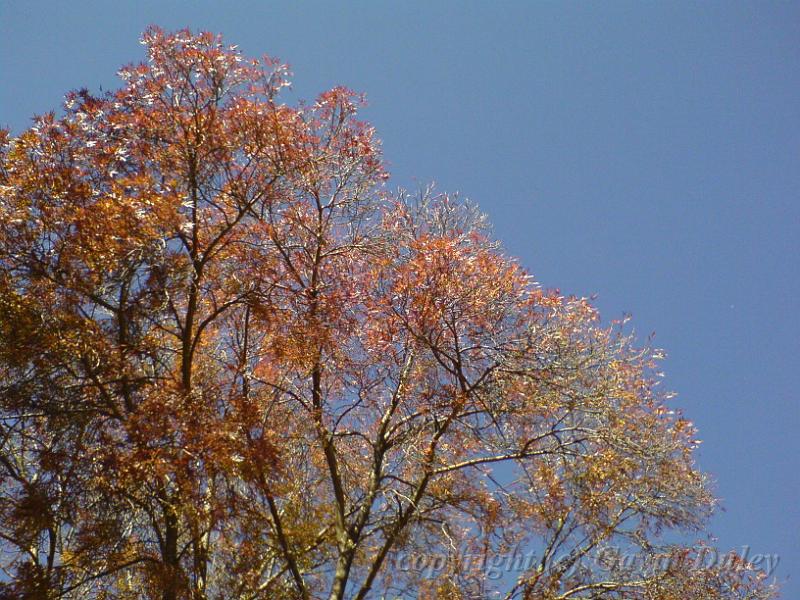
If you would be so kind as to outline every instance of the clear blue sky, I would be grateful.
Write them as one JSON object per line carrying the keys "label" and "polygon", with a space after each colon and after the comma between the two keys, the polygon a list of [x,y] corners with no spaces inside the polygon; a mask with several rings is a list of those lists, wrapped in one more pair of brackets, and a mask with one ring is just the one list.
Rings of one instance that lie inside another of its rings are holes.
{"label": "clear blue sky", "polygon": [[[57,108],[65,90],[78,87],[113,89],[119,65],[143,58],[137,37],[148,24],[218,31],[249,54],[275,54],[293,66],[296,96],[307,97],[339,83],[367,93],[371,105],[365,114],[378,128],[395,182],[411,188],[435,179],[441,189],[468,195],[490,214],[497,235],[545,285],[581,295],[596,294],[607,319],[629,311],[642,337],[655,330],[657,344],[668,351],[667,384],[702,432],[701,466],[714,475],[726,508],[711,524],[723,549],[749,545],[753,552],[781,554],[778,577],[800,577],[800,424],[797,387],[800,361],[800,3],[676,2],[537,3],[531,2],[278,3],[262,2],[45,2],[0,0],[0,122],[19,132],[32,114]],[[800,598],[800,581],[789,579],[784,598]]]}

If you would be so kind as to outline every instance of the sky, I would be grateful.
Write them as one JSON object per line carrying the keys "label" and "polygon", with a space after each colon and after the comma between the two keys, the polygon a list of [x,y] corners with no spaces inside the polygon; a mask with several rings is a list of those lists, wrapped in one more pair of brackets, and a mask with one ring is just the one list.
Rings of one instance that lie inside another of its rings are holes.
{"label": "sky", "polygon": [[592,295],[607,320],[629,313],[642,341],[655,331],[655,344],[667,351],[665,386],[679,394],[673,402],[701,429],[700,467],[713,475],[724,509],[709,524],[721,548],[780,555],[776,576],[784,582],[784,598],[800,598],[800,414],[796,381],[800,371],[800,2],[420,2],[97,2],[0,2],[0,123],[19,133],[35,114],[58,108],[64,93],[73,88],[115,89],[119,66],[144,58],[138,35],[149,25],[219,32],[249,55],[270,54],[290,63],[295,76],[291,98],[310,98],[335,84],[365,92],[370,103],[363,115],[376,126],[395,185],[415,189],[434,181],[440,191],[456,192],[478,203],[494,223],[494,233],[543,285],[578,295]]}

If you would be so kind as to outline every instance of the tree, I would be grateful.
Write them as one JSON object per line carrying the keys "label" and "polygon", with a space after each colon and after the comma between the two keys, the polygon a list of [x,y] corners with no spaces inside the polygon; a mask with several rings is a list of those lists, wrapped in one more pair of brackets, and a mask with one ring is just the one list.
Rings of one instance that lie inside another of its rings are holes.
{"label": "tree", "polygon": [[[668,544],[664,531],[700,531],[715,502],[693,460],[695,430],[656,389],[655,350],[637,348],[621,323],[603,327],[590,302],[543,289],[489,237],[484,217],[472,207],[446,195],[389,193],[374,130],[356,117],[361,98],[343,87],[322,93],[313,104],[290,107],[279,99],[288,71],[273,59],[249,60],[211,34],[150,29],[143,35],[149,61],[121,69],[122,88],[98,97],[84,90],[68,94],[62,117],[47,113],[17,137],[2,133],[0,163],[0,534],[5,598],[263,599],[268,598],[488,597],[494,589],[509,598],[768,598],[774,590],[740,557],[724,567],[697,562],[703,548]],[[537,560],[497,580],[473,557],[500,557],[516,549],[534,550]],[[669,559],[661,570],[608,560],[610,550]],[[410,557],[436,558],[437,568],[404,568]]]}

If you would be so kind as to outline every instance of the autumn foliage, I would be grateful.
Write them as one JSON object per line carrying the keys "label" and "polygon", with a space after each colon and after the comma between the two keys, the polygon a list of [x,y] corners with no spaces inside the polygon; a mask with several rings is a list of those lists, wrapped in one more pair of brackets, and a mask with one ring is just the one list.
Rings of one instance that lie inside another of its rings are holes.
{"label": "autumn foliage", "polygon": [[[761,575],[740,560],[735,569],[693,568],[687,559],[653,573],[603,567],[595,558],[608,547],[646,554],[694,552],[665,542],[667,531],[700,532],[715,502],[692,458],[696,442],[692,425],[666,406],[653,366],[658,353],[635,347],[621,324],[603,326],[590,302],[544,290],[492,240],[480,212],[445,195],[390,193],[374,130],[356,117],[361,98],[343,87],[323,93],[312,103],[289,106],[280,99],[288,70],[271,59],[251,61],[213,35],[151,29],[142,36],[149,61],[121,69],[121,89],[98,97],[84,90],[68,94],[62,116],[41,115],[27,131],[0,138],[0,565],[0,598],[95,599],[488,598],[496,591],[509,598],[752,599],[772,596]],[[496,580],[463,563],[464,552],[491,557],[521,548],[537,549],[537,563]],[[400,554],[446,557],[436,571],[398,568]]]}

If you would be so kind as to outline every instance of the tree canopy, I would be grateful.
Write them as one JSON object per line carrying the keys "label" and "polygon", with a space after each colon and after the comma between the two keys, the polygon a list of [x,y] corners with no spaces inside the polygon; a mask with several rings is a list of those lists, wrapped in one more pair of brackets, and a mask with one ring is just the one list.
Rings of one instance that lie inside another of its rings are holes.
{"label": "tree canopy", "polygon": [[[68,94],[62,114],[40,115],[26,132],[0,135],[0,568],[0,598],[193,599],[427,598],[628,599],[762,599],[774,594],[762,575],[739,556],[715,565],[702,560],[705,547],[671,543],[669,533],[701,535],[716,502],[694,460],[696,430],[658,391],[657,350],[637,346],[623,323],[603,324],[590,301],[544,289],[492,239],[485,217],[468,203],[429,190],[414,194],[390,191],[375,131],[358,117],[361,97],[340,86],[293,107],[281,99],[289,71],[273,59],[250,60],[215,35],[150,28],[142,37],[149,61],[121,69],[122,87],[98,96],[83,90]],[[484,568],[492,559],[526,550],[536,559],[497,578]],[[664,561],[658,569],[610,558],[611,551]]]}

